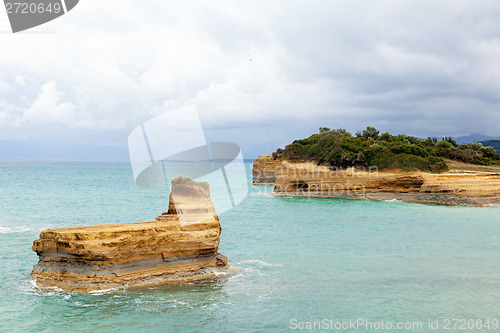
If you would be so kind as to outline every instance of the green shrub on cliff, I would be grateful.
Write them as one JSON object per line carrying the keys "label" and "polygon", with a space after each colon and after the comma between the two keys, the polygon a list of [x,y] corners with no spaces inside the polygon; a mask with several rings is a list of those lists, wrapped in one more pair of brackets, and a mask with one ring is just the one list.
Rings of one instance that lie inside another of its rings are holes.
{"label": "green shrub on cliff", "polygon": [[496,161],[500,160],[500,156],[495,150],[493,147],[484,147],[480,149],[482,154],[484,158],[488,158]]}
{"label": "green shrub on cliff", "polygon": [[390,133],[386,132],[385,132],[381,134],[379,139],[382,141],[391,142],[393,141],[393,137]]}
{"label": "green shrub on cliff", "polygon": [[419,146],[412,144],[404,144],[402,145],[398,145],[392,148],[391,151],[395,154],[404,154],[413,155],[425,158],[429,156],[429,152],[423,148]]}
{"label": "green shrub on cliff", "polygon": [[363,138],[365,140],[373,139],[374,140],[378,138],[379,132],[377,129],[371,126],[367,126],[367,127],[361,134],[361,138]]}
{"label": "green shrub on cliff", "polygon": [[448,149],[453,147],[453,145],[449,142],[445,140],[443,140],[439,141],[436,145],[439,149],[440,148]]}
{"label": "green shrub on cliff", "polygon": [[320,128],[320,134],[314,134],[308,138],[296,140],[291,144],[273,154],[277,158],[282,158],[292,160],[308,160],[315,161],[319,164],[341,167],[358,166],[375,166],[381,168],[400,168],[404,170],[419,170],[433,172],[442,172],[448,169],[444,158],[481,165],[500,165],[500,155],[492,148],[487,148],[475,143],[462,145],[458,147],[455,141],[450,137],[446,137],[439,141],[435,138],[422,139],[402,134],[395,136],[387,132],[381,134],[376,128],[370,126],[353,136],[345,129],[332,130],[328,128]]}
{"label": "green shrub on cliff", "polygon": [[491,147],[498,153],[500,153],[500,140],[485,140],[487,141],[482,141],[483,146],[487,147]]}

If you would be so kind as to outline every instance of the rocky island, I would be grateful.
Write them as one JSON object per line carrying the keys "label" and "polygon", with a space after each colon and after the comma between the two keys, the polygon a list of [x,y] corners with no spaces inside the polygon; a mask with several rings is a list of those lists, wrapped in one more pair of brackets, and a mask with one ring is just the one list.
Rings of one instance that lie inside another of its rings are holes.
{"label": "rocky island", "polygon": [[379,200],[396,200],[434,204],[476,206],[500,204],[500,156],[492,147],[484,147],[478,143],[464,144],[459,146],[450,137],[439,141],[435,138],[421,139],[404,135],[394,136],[388,133],[380,134],[374,127],[370,127],[354,136],[344,130],[320,129],[320,134],[315,134],[306,139],[295,141],[291,144],[271,154],[259,157],[253,163],[253,184],[274,184],[274,195],[328,197]]}
{"label": "rocky island", "polygon": [[168,211],[157,217],[155,221],[133,223],[92,225],[44,230],[39,239],[34,241],[33,250],[39,255],[39,263],[33,267],[32,277],[37,286],[44,288],[57,288],[64,291],[88,292],[115,288],[136,287],[149,287],[167,284],[180,283],[209,279],[229,270],[227,258],[218,252],[221,230],[220,222],[210,198],[209,184],[194,182],[187,178],[177,177],[172,182]]}

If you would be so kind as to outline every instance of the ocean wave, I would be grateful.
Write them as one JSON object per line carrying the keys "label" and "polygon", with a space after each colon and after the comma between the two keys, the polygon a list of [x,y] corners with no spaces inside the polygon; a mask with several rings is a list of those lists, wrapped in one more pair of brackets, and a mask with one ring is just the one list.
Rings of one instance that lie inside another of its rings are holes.
{"label": "ocean wave", "polygon": [[[93,295],[103,295],[113,293],[120,290],[120,288],[108,288],[110,289],[106,289],[91,291],[89,291],[88,294]],[[123,289],[122,287],[121,289]]]}
{"label": "ocean wave", "polygon": [[384,200],[382,201],[389,202],[401,202],[399,203],[404,202],[395,198],[394,199]]}
{"label": "ocean wave", "polygon": [[71,294],[63,291],[63,290],[57,287],[46,287],[42,288],[38,286],[35,280],[30,278],[24,282],[21,286],[21,292],[30,295],[41,296],[45,296],[62,295],[63,299],[67,299],[71,297]]}
{"label": "ocean wave", "polygon": [[18,226],[14,226],[4,227],[0,226],[0,234],[6,234],[25,233],[40,232],[45,229],[44,228],[29,226],[25,226],[22,225]]}
{"label": "ocean wave", "polygon": [[[34,294],[40,296],[49,296],[58,295],[62,297],[62,299],[67,299],[73,296],[75,293],[65,291],[60,288],[55,286],[47,287],[41,287],[37,285],[36,280],[30,279],[25,283],[24,283],[21,289],[24,292],[28,294]],[[117,288],[110,288],[106,289],[93,291],[88,292],[88,294],[93,295],[102,295],[112,293],[121,289]]]}
{"label": "ocean wave", "polygon": [[249,264],[260,267],[281,267],[284,265],[280,264],[273,264],[269,263],[259,260],[245,260],[241,262],[242,265]]}
{"label": "ocean wave", "polygon": [[275,269],[270,267],[282,267],[282,264],[275,264],[266,262],[261,260],[252,259],[250,260],[243,260],[235,263],[237,269],[230,270],[226,276],[227,280],[236,280],[245,279],[252,276],[268,276],[269,272]]}
{"label": "ocean wave", "polygon": [[270,196],[274,196],[274,193],[270,192],[258,192],[256,193],[250,193],[249,196],[252,197],[257,197],[266,196],[266,197]]}

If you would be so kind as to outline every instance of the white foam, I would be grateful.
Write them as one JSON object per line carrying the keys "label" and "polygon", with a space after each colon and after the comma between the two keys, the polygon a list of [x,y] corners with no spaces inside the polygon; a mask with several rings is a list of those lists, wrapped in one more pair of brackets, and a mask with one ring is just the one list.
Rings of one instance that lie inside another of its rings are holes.
{"label": "white foam", "polygon": [[229,273],[227,272],[219,271],[215,271],[213,272],[216,277],[223,276],[227,275]]}
{"label": "white foam", "polygon": [[17,225],[19,226],[14,226],[4,227],[0,226],[0,234],[4,234],[25,233],[29,233],[36,232],[38,233],[45,229],[49,229],[37,226]]}
{"label": "white foam", "polygon": [[249,264],[261,267],[281,267],[284,265],[280,264],[273,264],[269,263],[259,260],[245,260],[240,263],[245,264]]}
{"label": "white foam", "polygon": [[33,294],[45,296],[48,296],[61,293],[63,292],[63,290],[57,287],[46,287],[42,288],[37,285],[36,280],[32,279],[31,279],[24,283],[23,284],[21,288],[22,292],[26,293],[27,294]]}
{"label": "white foam", "polygon": [[271,192],[259,192],[255,193],[250,193],[249,196],[252,197],[259,197],[263,196],[268,197],[273,196],[275,195]]}
{"label": "white foam", "polygon": [[398,201],[395,197],[394,199],[386,200],[383,201],[387,202],[404,202],[399,200]]}
{"label": "white foam", "polygon": [[120,289],[118,288],[108,288],[110,289],[97,290],[93,291],[89,291],[88,294],[95,295],[103,295],[118,291]]}

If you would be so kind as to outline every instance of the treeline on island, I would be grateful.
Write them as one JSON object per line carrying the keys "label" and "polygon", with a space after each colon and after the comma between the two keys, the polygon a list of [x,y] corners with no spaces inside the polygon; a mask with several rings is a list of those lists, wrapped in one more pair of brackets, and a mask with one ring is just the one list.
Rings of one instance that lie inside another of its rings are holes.
{"label": "treeline on island", "polygon": [[486,147],[492,147],[494,148],[496,152],[500,153],[500,140],[484,140],[486,141],[481,141],[482,145]]}
{"label": "treeline on island", "polygon": [[361,166],[375,166],[381,169],[392,168],[400,168],[405,171],[418,170],[440,173],[448,170],[445,159],[449,159],[477,165],[500,165],[500,156],[493,147],[484,147],[480,142],[458,144],[450,137],[445,137],[440,140],[434,137],[423,139],[403,134],[393,135],[387,132],[381,133],[375,127],[369,126],[365,130],[357,132],[354,136],[345,129],[332,129],[325,127],[321,127],[318,134],[313,134],[308,138],[295,141],[283,149],[278,149],[273,155],[274,159],[285,159],[293,161],[300,160],[307,160],[314,161],[320,164],[340,167]]}

